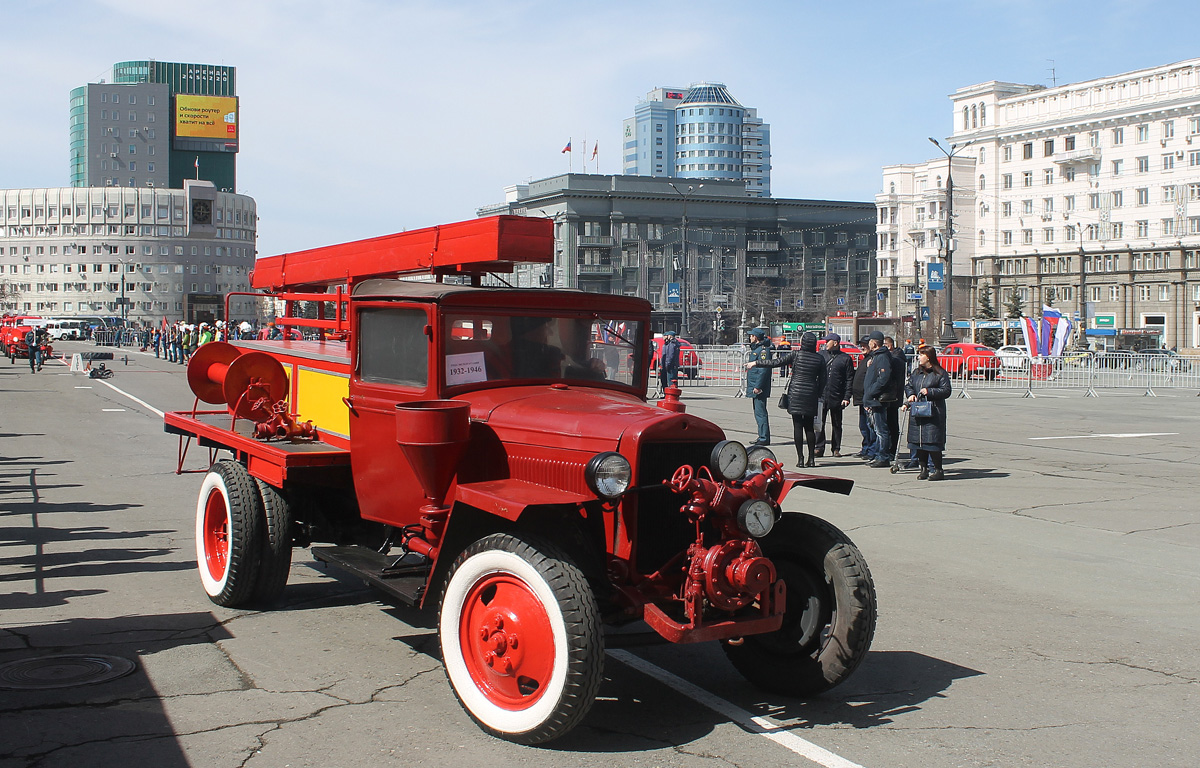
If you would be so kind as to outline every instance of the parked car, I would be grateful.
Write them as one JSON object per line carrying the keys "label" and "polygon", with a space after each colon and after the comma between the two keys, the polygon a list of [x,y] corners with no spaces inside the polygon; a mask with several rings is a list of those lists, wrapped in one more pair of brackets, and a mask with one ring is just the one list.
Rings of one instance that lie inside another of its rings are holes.
{"label": "parked car", "polygon": [[[680,354],[679,375],[691,379],[697,379],[702,365],[698,352],[689,341],[679,338],[681,347]],[[651,373],[657,373],[658,363],[664,341],[662,336],[656,335],[653,339],[653,355],[651,363]]]}
{"label": "parked car", "polygon": [[64,320],[51,320],[46,326],[47,332],[51,339],[56,340],[77,340],[86,336],[86,330],[84,322],[80,320]]}
{"label": "parked car", "polygon": [[1131,361],[1134,370],[1148,370],[1154,372],[1187,372],[1191,370],[1191,364],[1188,360],[1172,350],[1161,348],[1156,349],[1145,349],[1139,350]]}
{"label": "parked car", "polygon": [[1024,370],[1028,370],[1030,363],[1030,354],[1028,346],[1024,345],[1005,345],[996,350],[996,354],[1000,361],[1001,368],[1005,369]]}
{"label": "parked car", "polygon": [[1001,360],[994,349],[983,345],[963,342],[947,345],[938,355],[939,362],[951,377],[968,377],[980,375],[987,379],[995,379],[1001,367]]}

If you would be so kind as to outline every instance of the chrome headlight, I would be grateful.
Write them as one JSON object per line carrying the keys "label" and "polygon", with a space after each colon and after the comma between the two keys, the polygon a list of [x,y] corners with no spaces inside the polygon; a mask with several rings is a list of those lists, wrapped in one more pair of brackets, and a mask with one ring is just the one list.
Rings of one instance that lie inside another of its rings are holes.
{"label": "chrome headlight", "polygon": [[761,472],[762,468],[762,463],[764,459],[769,459],[773,461],[777,461],[775,454],[766,446],[759,445],[751,447],[747,451],[748,463],[747,474],[751,474]]}
{"label": "chrome headlight", "polygon": [[614,499],[624,494],[629,487],[632,475],[630,462],[622,455],[615,452],[604,452],[593,457],[588,463],[585,469],[585,478],[589,488],[601,498]]}

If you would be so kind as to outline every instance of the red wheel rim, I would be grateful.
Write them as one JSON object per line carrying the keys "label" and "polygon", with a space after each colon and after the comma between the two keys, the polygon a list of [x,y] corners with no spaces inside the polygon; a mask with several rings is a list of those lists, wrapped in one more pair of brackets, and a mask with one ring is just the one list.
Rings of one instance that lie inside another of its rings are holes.
{"label": "red wheel rim", "polygon": [[467,670],[481,693],[494,705],[509,710],[525,709],[538,701],[551,681],[555,664],[555,648],[554,635],[549,616],[541,600],[526,583],[512,574],[497,573],[485,576],[473,585],[462,607],[459,630],[461,647]]}
{"label": "red wheel rim", "polygon": [[217,489],[212,489],[206,501],[203,526],[204,554],[209,575],[217,582],[224,578],[228,563],[229,549],[228,514],[223,494]]}

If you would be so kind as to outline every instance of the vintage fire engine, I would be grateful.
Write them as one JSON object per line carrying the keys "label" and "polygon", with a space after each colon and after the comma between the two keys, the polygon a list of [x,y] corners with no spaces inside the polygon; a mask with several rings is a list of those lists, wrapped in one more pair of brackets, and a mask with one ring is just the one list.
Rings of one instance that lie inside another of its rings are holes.
{"label": "vintage fire engine", "polygon": [[[812,515],[781,511],[780,503],[794,486],[849,494],[851,481],[788,473],[766,447],[748,450],[712,423],[688,414],[673,387],[657,405],[646,402],[651,306],[640,298],[559,290],[482,287],[483,275],[510,273],[517,262],[551,263],[552,223],[542,219],[503,215],[258,260],[251,282],[287,304],[280,325],[313,329],[322,340],[209,342],[192,357],[186,375],[197,400],[191,410],[166,414],[166,431],[180,436],[179,472],[193,441],[210,450],[194,526],[200,580],[211,601],[223,606],[268,605],[285,587],[294,547],[309,547],[317,560],[353,573],[401,602],[436,612],[445,673],[464,710],[488,733],[529,745],[562,736],[585,717],[601,681],[605,645],[640,633],[679,643],[720,640],[730,661],[750,682],[794,697],[817,694],[845,680],[868,652],[876,619],[875,592],[867,566],[852,542],[834,526]],[[296,316],[298,302],[318,302],[318,319]]]}

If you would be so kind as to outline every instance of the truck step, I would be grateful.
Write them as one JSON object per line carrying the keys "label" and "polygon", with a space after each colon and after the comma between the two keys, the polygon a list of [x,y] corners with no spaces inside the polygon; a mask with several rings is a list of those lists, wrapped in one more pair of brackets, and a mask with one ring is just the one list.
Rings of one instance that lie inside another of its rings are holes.
{"label": "truck step", "polygon": [[[360,577],[369,584],[395,597],[406,604],[416,606],[423,596],[429,570],[429,563],[424,561],[415,564],[394,566],[401,554],[395,553],[385,555],[367,547],[351,545],[330,547],[314,547],[310,549],[314,558]],[[416,559],[416,555],[410,555],[409,559]]]}

